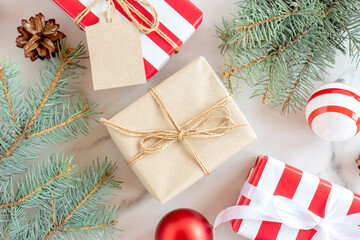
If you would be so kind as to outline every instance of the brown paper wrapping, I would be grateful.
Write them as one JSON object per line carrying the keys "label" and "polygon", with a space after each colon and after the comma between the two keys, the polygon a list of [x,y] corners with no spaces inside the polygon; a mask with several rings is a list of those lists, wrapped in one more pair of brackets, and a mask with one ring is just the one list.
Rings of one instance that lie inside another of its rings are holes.
{"label": "brown paper wrapping", "polygon": [[[200,57],[170,77],[155,88],[178,124],[181,126],[191,119],[200,114],[228,96],[228,92],[204,57]],[[180,139],[160,152],[152,155],[146,155],[135,163],[131,167],[150,194],[163,204],[205,176],[202,170],[192,154]],[[225,136],[213,138],[192,138],[188,140],[207,167],[211,172],[226,160],[251,143],[256,140],[256,135],[234,101],[232,99],[227,105],[235,124],[244,124],[248,125],[235,128]],[[168,118],[156,103],[149,92],[109,120],[116,124],[135,130],[174,129]],[[132,158],[140,152],[139,144],[140,138],[127,136],[118,132],[110,127],[107,128],[113,140],[128,162]]]}

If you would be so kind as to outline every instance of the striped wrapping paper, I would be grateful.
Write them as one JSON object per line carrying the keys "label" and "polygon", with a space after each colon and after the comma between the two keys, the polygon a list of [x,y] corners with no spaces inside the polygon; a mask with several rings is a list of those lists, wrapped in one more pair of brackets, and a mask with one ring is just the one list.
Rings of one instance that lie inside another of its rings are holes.
{"label": "striped wrapping paper", "polygon": [[[189,39],[202,22],[203,14],[195,5],[188,0],[147,0],[158,12],[160,21],[159,29],[175,42],[179,46],[180,46]],[[156,33],[153,32],[149,34],[141,34],[141,39],[142,49],[147,80],[151,77],[163,67],[175,51],[165,40]],[[93,2],[93,0],[51,0],[67,13],[73,19],[83,10]],[[105,0],[100,3],[82,20],[80,24],[83,28],[95,24],[99,21],[99,16],[107,10],[107,4]],[[132,0],[127,0],[150,20],[153,20],[152,16],[148,10],[137,2]],[[125,21],[130,21],[118,3],[114,2],[120,18]],[[137,16],[138,21],[142,23],[146,26]]]}
{"label": "striped wrapping paper", "polygon": [[[360,195],[355,194],[349,190],[329,182],[318,177],[302,171],[272,158],[260,156],[257,160],[255,165],[250,171],[247,182],[260,189],[276,196],[282,196],[293,200],[302,205],[312,212],[320,217],[324,217],[325,212],[325,208],[329,194],[332,190],[339,199],[339,205],[336,209],[337,213],[344,216],[360,212]],[[298,230],[290,228],[280,223],[246,220],[232,220],[233,231],[250,239],[263,240],[310,240],[315,234],[317,230]],[[241,195],[237,205],[241,205],[260,206]]]}

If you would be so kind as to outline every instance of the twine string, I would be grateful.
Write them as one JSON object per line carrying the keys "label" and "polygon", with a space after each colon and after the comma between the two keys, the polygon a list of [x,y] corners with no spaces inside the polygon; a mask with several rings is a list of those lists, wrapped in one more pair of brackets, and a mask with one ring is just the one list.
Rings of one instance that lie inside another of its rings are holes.
{"label": "twine string", "polygon": [[[159,23],[160,25],[159,16],[157,10],[146,0],[133,0],[144,6],[149,8],[153,17],[152,21],[150,20],[144,15],[127,0],[107,0],[107,8],[106,17],[108,22],[111,22],[110,14],[111,6],[116,13],[114,1],[122,8],[125,13],[142,33],[147,34],[152,33],[150,32],[155,32],[165,40],[175,51],[177,54],[179,51],[179,47],[172,39],[159,29]],[[83,20],[85,16],[91,12],[91,10],[103,0],[95,0],[81,12],[78,15],[74,20],[79,27],[81,21]],[[136,16],[141,19],[147,26],[145,26],[138,21],[135,17]]]}
{"label": "twine string", "polygon": [[[211,107],[199,115],[190,120],[181,127],[176,122],[174,118],[155,89],[150,88],[149,91],[157,104],[165,114],[167,118],[172,124],[176,130],[160,129],[142,131],[129,129],[102,118],[101,121],[107,126],[119,132],[128,136],[141,137],[140,144],[141,151],[129,161],[126,164],[131,165],[135,163],[144,156],[148,154],[155,154],[160,152],[173,143],[179,140],[183,141],[194,157],[201,168],[205,175],[209,175],[210,173],[204,162],[202,160],[193,147],[188,141],[189,138],[210,138],[223,136],[229,134],[232,129],[243,126],[248,124],[235,124],[230,115],[230,110],[225,104],[229,102],[232,98],[232,96],[228,96]],[[219,122],[215,127],[209,128],[204,127],[214,121]],[[218,112],[224,112],[223,115],[210,116]],[[147,144],[150,142],[155,142],[152,144]]]}

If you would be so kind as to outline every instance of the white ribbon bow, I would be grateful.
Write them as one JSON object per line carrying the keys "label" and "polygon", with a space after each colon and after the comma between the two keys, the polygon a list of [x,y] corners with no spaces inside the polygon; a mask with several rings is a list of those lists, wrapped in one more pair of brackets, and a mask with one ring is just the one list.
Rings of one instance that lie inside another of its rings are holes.
{"label": "white ribbon bow", "polygon": [[226,209],[219,214],[216,219],[214,225],[214,230],[221,224],[232,220],[239,219],[276,222],[281,223],[291,228],[300,230],[305,230],[314,229],[318,231],[316,233],[311,240],[360,240],[360,213],[346,216],[339,216],[336,213],[336,209],[341,203],[339,200],[342,196],[335,196],[331,191],[328,199],[325,211],[325,218],[322,218],[314,214],[300,204],[290,199],[280,196],[274,196],[246,182],[242,190],[242,195],[247,198],[262,206],[263,207],[243,206],[234,206]]}

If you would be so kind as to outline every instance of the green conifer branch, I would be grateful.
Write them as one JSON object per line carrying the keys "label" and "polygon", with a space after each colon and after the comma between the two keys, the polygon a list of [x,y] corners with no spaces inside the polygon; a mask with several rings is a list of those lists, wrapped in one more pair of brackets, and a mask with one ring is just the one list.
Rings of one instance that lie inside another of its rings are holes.
{"label": "green conifer branch", "polygon": [[252,28],[265,24],[271,22],[277,21],[281,19],[286,17],[290,17],[295,15],[299,13],[298,11],[294,12],[290,12],[284,13],[280,15],[263,20],[259,22],[249,24],[245,26],[238,28],[237,32],[241,33],[244,31],[247,33],[245,34],[249,34],[249,33],[251,29]]}
{"label": "green conifer branch", "polygon": [[262,102],[264,103],[262,104],[266,104],[268,97],[271,86],[273,82],[275,72],[278,60],[278,56],[279,55],[275,54],[275,60],[274,60],[272,68],[268,82],[267,87],[264,94]]}
{"label": "green conifer branch", "polygon": [[296,81],[293,85],[291,89],[290,93],[289,93],[287,98],[283,104],[283,109],[287,109],[289,104],[290,103],[293,96],[296,90],[299,86],[304,77],[305,73],[309,70],[309,67],[313,59],[313,56],[311,56],[306,62],[303,67],[302,71],[300,72],[299,76]]}
{"label": "green conifer branch", "polygon": [[55,224],[52,228],[52,230],[42,239],[45,240],[50,239],[53,235],[59,231],[64,228],[64,226],[73,216],[76,210],[83,206],[83,205],[92,195],[95,191],[97,191],[100,186],[103,185],[105,181],[109,178],[110,174],[111,173],[106,173],[96,184],[87,194],[66,216],[59,224]]}
{"label": "green conifer branch", "polygon": [[109,226],[113,226],[117,224],[117,222],[115,218],[114,220],[113,220],[109,222],[103,223],[98,225],[92,226],[88,226],[80,228],[64,228],[64,231],[83,231],[96,229],[105,227]]}
{"label": "green conifer branch", "polygon": [[[239,3],[239,15],[232,21],[223,20],[223,28],[216,28],[222,42],[220,46],[227,68],[222,74],[230,91],[235,94],[239,85],[238,80],[244,80],[250,87],[257,87],[253,96],[262,95],[263,103],[269,103],[274,106],[282,106],[283,112],[290,108],[295,109],[303,105],[314,86],[313,81],[322,80],[321,74],[315,71],[323,71],[334,63],[335,51],[339,50],[346,53],[344,43],[347,37],[350,43],[349,51],[354,60],[360,63],[360,23],[360,2],[355,0],[300,0],[296,1],[286,0],[263,1],[257,0],[244,0]],[[270,70],[268,66],[276,66],[277,56],[281,59],[281,67],[274,67],[275,70]],[[316,55],[316,59],[308,58],[314,54]]]}
{"label": "green conifer branch", "polygon": [[[98,161],[86,170],[83,175],[74,176],[78,169],[77,165],[72,164],[73,157],[54,154],[48,157],[47,161],[39,162],[30,170],[21,164],[38,157],[43,143],[55,143],[77,137],[78,133],[87,134],[90,127],[87,120],[95,113],[96,104],[89,103],[81,96],[72,99],[72,91],[65,87],[80,75],[73,70],[83,68],[78,63],[85,53],[84,47],[81,43],[73,49],[65,47],[67,43],[63,42],[58,44],[59,52],[59,61],[52,59],[46,60],[35,84],[30,84],[26,96],[20,86],[21,82],[16,65],[9,59],[0,60],[0,126],[0,239],[13,240],[37,240],[53,238],[62,239],[67,235],[71,239],[103,239],[108,239],[112,237],[116,230],[118,208],[105,208],[106,200],[110,198],[112,189],[120,189],[120,182],[113,179],[113,174],[116,168],[114,164],[105,160],[101,165]],[[16,184],[14,175],[24,171],[28,171]]]}
{"label": "green conifer branch", "polygon": [[[38,240],[46,240],[64,231],[70,232],[93,231],[91,230],[102,229],[112,227],[118,222],[114,217],[118,210],[119,209],[101,209],[93,213],[89,213],[95,206],[99,204],[99,199],[104,198],[109,194],[106,189],[111,188],[119,188],[119,184],[120,182],[113,180],[113,174],[116,169],[116,166],[105,160],[104,164],[97,163],[96,171],[94,169],[96,165],[94,163],[93,167],[85,171],[81,181],[76,181],[75,184],[76,189],[81,189],[80,193],[75,193],[72,188],[64,195],[72,201],[67,201],[70,205],[63,204],[63,208],[58,208],[59,216],[55,221],[55,224]],[[66,227],[76,224],[82,224],[91,221],[101,221],[105,217],[107,221],[91,225],[84,226],[80,228],[74,227]],[[99,219],[99,213],[103,216]],[[109,216],[113,218],[109,221]],[[85,217],[87,215],[89,219]]]}
{"label": "green conifer branch", "polygon": [[13,118],[14,123],[16,126],[17,122],[16,117],[14,112],[13,105],[11,101],[7,84],[5,81],[4,73],[3,70],[3,66],[0,66],[0,77],[3,88],[4,93],[6,98],[7,104],[8,102],[8,107]]}
{"label": "green conifer branch", "polygon": [[[84,57],[85,52],[83,43],[73,48],[66,47],[66,42],[59,42],[58,46],[60,53],[59,62],[52,58],[45,61],[44,68],[40,73],[40,77],[34,85],[30,85],[27,96],[24,96],[22,91],[19,86],[22,81],[17,77],[18,73],[11,61],[3,61],[4,64],[0,63],[4,67],[0,72],[1,86],[4,94],[0,95],[0,110],[4,113],[2,117],[3,124],[0,128],[0,181],[5,180],[12,176],[16,173],[26,171],[27,168],[22,165],[28,160],[35,159],[38,155],[39,151],[34,151],[32,146],[36,145],[41,146],[42,143],[51,143],[56,144],[56,142],[65,141],[70,138],[76,138],[79,132],[87,135],[87,129],[91,127],[86,120],[91,118],[95,111],[96,105],[88,102],[80,96],[77,100],[69,99],[72,95],[65,87],[80,75],[72,70],[83,68],[77,62]],[[5,124],[11,124],[6,127]]]}
{"label": "green conifer branch", "polygon": [[7,238],[8,233],[8,229],[6,229],[3,235],[3,240],[6,240]]}
{"label": "green conifer branch", "polygon": [[[358,22],[354,23],[354,33],[352,33],[348,25],[343,20],[343,25],[346,31],[348,37],[350,41],[349,46],[350,55],[354,58],[353,59],[358,60],[358,65],[360,62],[360,23]],[[360,16],[359,15],[357,19],[360,20]]]}
{"label": "green conifer branch", "polygon": [[[0,192],[4,192],[0,199],[0,208],[7,208],[16,206],[21,204],[28,203],[36,204],[40,193],[46,191],[55,187],[58,189],[63,186],[64,186],[64,182],[68,182],[72,179],[71,175],[75,173],[78,169],[78,165],[71,165],[73,158],[69,156],[65,158],[64,154],[60,159],[58,155],[52,154],[44,164],[38,165],[28,172],[24,179],[17,187],[17,193],[13,194],[15,186],[7,186],[6,190],[3,185],[0,185]],[[57,195],[60,195],[62,193],[57,190]],[[52,195],[55,193],[52,191]]]}
{"label": "green conifer branch", "polygon": [[49,185],[55,181],[59,178],[63,177],[63,176],[72,172],[74,168],[70,167],[65,171],[61,171],[59,172],[53,177],[48,181],[42,184],[33,190],[29,193],[22,197],[15,200],[15,201],[2,204],[0,204],[0,208],[12,207],[23,203],[37,193],[42,190],[45,186]]}
{"label": "green conifer branch", "polygon": [[0,163],[1,165],[4,159],[5,159],[12,154],[13,151],[17,149],[20,143],[25,139],[27,139],[27,135],[26,134],[32,127],[35,121],[40,113],[44,107],[46,103],[56,87],[59,81],[61,76],[65,69],[65,66],[68,62],[68,60],[73,49],[68,49],[61,63],[58,71],[52,83],[48,89],[47,89],[46,93],[42,99],[35,112],[30,119],[16,139],[2,155],[0,155]]}
{"label": "green conifer branch", "polygon": [[230,70],[223,72],[223,74],[222,75],[227,77],[231,79],[232,76],[237,73],[245,69],[252,67],[257,64],[262,62],[270,58],[271,57],[280,53],[287,49],[294,44],[304,36],[309,33],[307,32],[315,25],[313,24],[309,26],[307,30],[299,34],[293,39],[292,39],[286,44],[274,50],[269,51],[266,55],[255,60],[247,64],[235,69],[235,68],[232,67]]}
{"label": "green conifer branch", "polygon": [[89,119],[89,117],[88,115],[92,113],[91,109],[87,104],[85,100],[83,103],[82,111],[72,116],[64,121],[63,121],[48,128],[46,128],[40,131],[28,134],[26,138],[28,139],[31,138],[41,135],[47,134],[47,133],[55,131],[65,126],[69,125],[75,121],[81,118]]}

